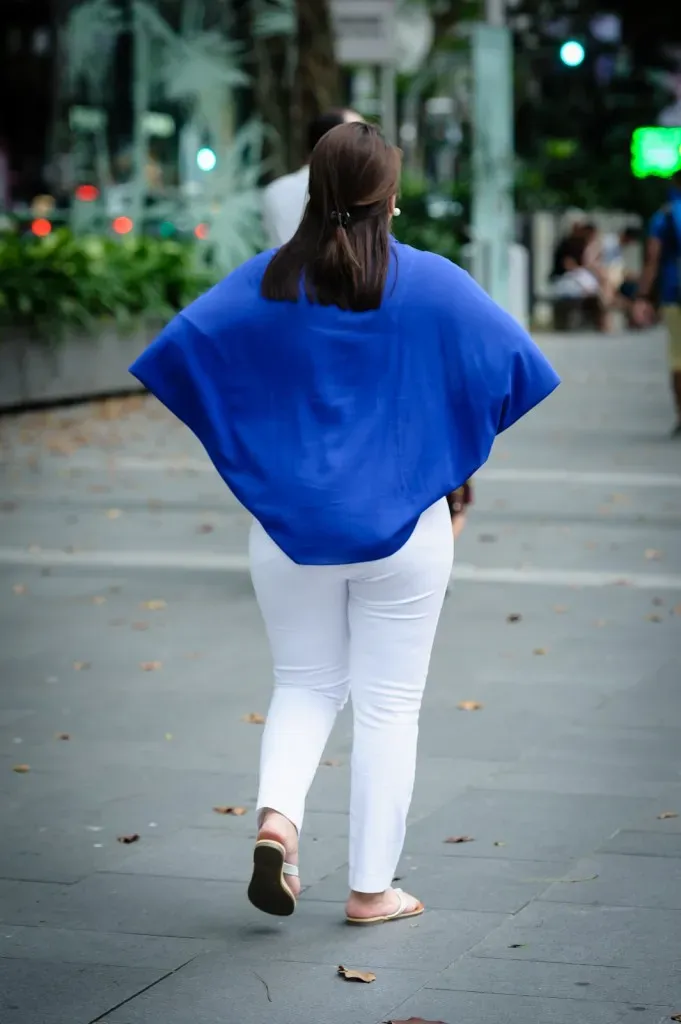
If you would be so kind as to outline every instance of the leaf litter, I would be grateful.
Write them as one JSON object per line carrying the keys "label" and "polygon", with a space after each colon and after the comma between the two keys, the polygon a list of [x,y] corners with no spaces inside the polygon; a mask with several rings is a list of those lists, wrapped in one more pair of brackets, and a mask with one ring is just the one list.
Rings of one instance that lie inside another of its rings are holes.
{"label": "leaf litter", "polygon": [[141,669],[146,672],[157,671],[161,669],[163,664],[161,661],[144,661],[139,664]]}
{"label": "leaf litter", "polygon": [[458,836],[453,836],[446,838],[443,842],[447,844],[460,844],[467,843],[475,841],[473,837],[465,835]]}
{"label": "leaf litter", "polygon": [[117,842],[128,845],[136,842],[140,840],[140,835],[136,833],[131,834],[123,835],[117,837]]}
{"label": "leaf litter", "polygon": [[664,811],[657,815],[658,820],[665,820],[672,819],[680,817],[679,816],[678,812],[672,811]]}
{"label": "leaf litter", "polygon": [[338,975],[348,981],[358,982],[368,984],[376,981],[376,976],[373,972],[360,970],[349,968],[339,965],[337,970]]}
{"label": "leaf litter", "polygon": [[162,599],[151,599],[153,600],[148,600],[141,603],[142,608],[154,611],[165,609],[167,606],[167,602]]}
{"label": "leaf litter", "polygon": [[213,811],[218,814],[223,815],[237,816],[237,817],[245,815],[247,812],[247,808],[236,806],[224,805],[226,806],[217,806],[213,807]]}
{"label": "leaf litter", "polygon": [[265,723],[265,717],[259,713],[251,712],[242,717],[242,721],[243,721],[249,724],[261,725]]}
{"label": "leaf litter", "polygon": [[459,703],[457,706],[458,709],[464,711],[478,711],[483,709],[484,705],[480,702],[472,700],[467,700]]}

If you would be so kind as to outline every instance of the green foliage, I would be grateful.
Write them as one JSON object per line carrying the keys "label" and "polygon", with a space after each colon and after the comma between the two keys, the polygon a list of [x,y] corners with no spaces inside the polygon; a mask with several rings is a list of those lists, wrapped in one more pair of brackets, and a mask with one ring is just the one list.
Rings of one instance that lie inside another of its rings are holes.
{"label": "green foliage", "polygon": [[452,203],[452,197],[443,197],[442,204],[445,208],[442,216],[432,216],[432,204],[425,182],[415,179],[404,178],[402,183],[399,201],[401,215],[393,220],[393,233],[398,240],[419,249],[435,252],[455,262],[459,261],[462,223],[460,215],[454,213],[451,208],[446,208]]}
{"label": "green foliage", "polygon": [[200,267],[194,244],[146,237],[117,240],[96,236],[75,237],[64,228],[42,239],[12,234],[0,236],[0,327],[23,327],[42,337],[57,337],[69,329],[88,330],[98,319],[113,319],[124,328],[139,322],[166,320],[212,284],[212,278]]}

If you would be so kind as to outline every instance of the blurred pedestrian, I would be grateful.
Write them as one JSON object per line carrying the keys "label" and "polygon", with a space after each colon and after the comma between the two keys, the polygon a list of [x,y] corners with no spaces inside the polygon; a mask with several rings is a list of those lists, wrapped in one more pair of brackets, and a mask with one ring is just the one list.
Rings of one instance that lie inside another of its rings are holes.
{"label": "blurred pedestrian", "polygon": [[263,190],[262,202],[263,220],[268,244],[272,247],[278,247],[289,241],[297,230],[302,218],[308,195],[309,171],[309,158],[317,143],[329,130],[341,124],[362,121],[360,115],[353,111],[345,109],[338,109],[329,111],[313,119],[308,126],[306,139],[308,158],[303,166],[299,170],[276,179]]}
{"label": "blurred pedestrian", "polygon": [[262,742],[257,837],[249,899],[260,910],[279,916],[293,913],[300,888],[297,845],[307,796],[339,709],[352,697],[354,717],[350,814],[350,888],[345,917],[352,924],[372,924],[417,916],[425,908],[416,898],[391,887],[404,839],[415,774],[419,713],[435,632],[452,566],[452,532],[446,497],[486,461],[495,437],[539,403],[559,384],[557,375],[525,331],[464,272],[445,258],[397,243],[390,232],[400,174],[400,155],[373,125],[354,123],[333,127],[316,145],[310,162],[309,200],[300,226],[289,244],[254,257],[174,319],[131,368],[135,376],[197,434],[223,479],[254,518],[250,536],[251,574],[273,656],[275,685]]}
{"label": "blurred pedestrian", "polygon": [[681,437],[681,173],[677,173],[671,181],[667,202],[652,218],[649,227],[645,262],[634,307],[634,317],[639,324],[651,323],[654,317],[653,300],[657,299],[668,336],[668,350],[670,378],[677,420],[671,436]]}

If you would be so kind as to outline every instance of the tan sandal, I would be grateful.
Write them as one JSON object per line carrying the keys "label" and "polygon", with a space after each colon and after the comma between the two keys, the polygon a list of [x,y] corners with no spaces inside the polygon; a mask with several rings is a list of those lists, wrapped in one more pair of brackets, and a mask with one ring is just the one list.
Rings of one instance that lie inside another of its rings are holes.
{"label": "tan sandal", "polygon": [[248,898],[255,907],[263,912],[276,916],[289,916],[294,913],[297,903],[296,898],[285,880],[285,876],[298,877],[299,871],[298,866],[287,863],[285,859],[286,853],[284,845],[276,838],[259,838],[255,844],[253,874],[248,889]]}
{"label": "tan sandal", "polygon": [[398,905],[396,910],[392,914],[366,918],[359,918],[351,917],[346,915],[346,922],[355,925],[370,925],[389,922],[418,916],[424,913],[425,907],[421,902],[417,902],[416,906],[408,910],[409,902],[414,898],[405,893],[402,889],[398,888],[391,890],[398,896]]}

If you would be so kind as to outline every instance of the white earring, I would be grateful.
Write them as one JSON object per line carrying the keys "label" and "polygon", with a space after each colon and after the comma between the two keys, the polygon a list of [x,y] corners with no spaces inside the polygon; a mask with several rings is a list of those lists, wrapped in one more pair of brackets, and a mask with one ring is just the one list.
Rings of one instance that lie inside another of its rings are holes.
{"label": "white earring", "polygon": [[401,215],[401,211],[400,208],[396,207],[395,208],[393,212],[393,216],[397,217]]}

